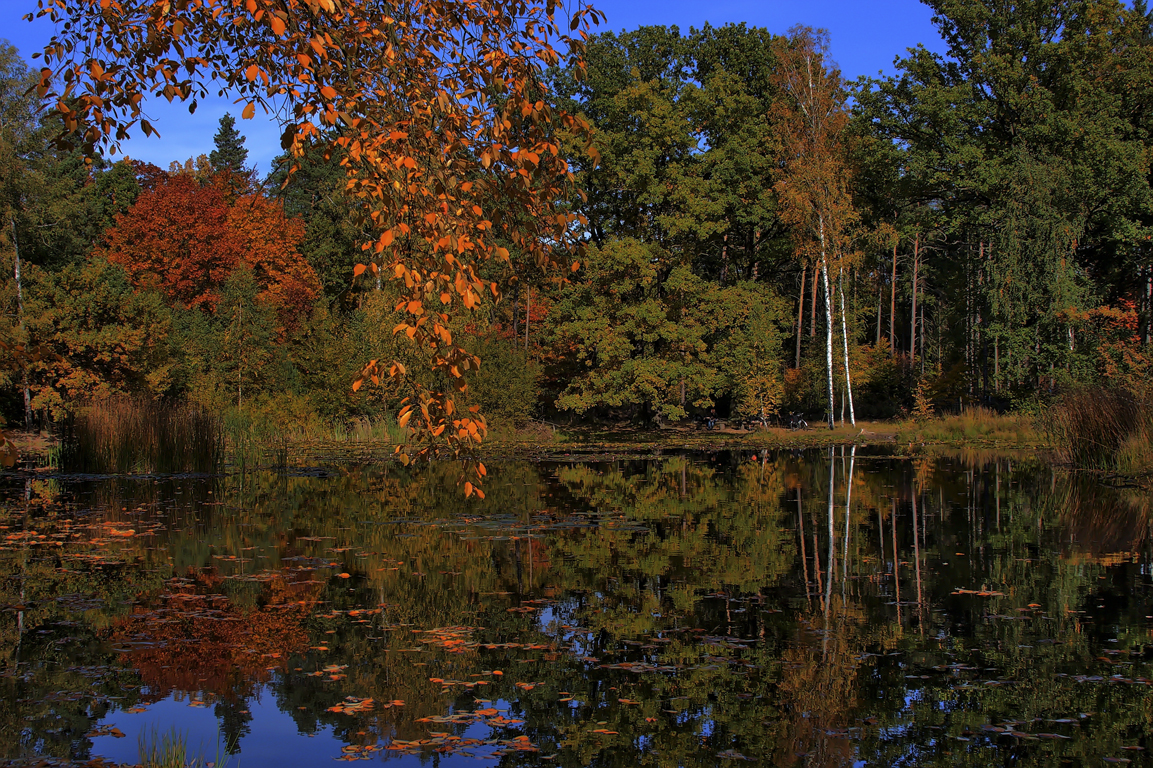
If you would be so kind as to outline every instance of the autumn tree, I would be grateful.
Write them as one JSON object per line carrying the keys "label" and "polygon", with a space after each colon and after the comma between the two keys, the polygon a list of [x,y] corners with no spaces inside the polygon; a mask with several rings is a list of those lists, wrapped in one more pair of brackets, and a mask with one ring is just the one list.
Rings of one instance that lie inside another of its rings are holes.
{"label": "autumn tree", "polygon": [[[454,341],[460,315],[500,292],[496,283],[478,276],[480,263],[509,256],[496,237],[506,236],[544,265],[563,260],[574,246],[569,217],[556,207],[574,178],[554,136],[559,128],[584,131],[578,120],[546,104],[541,75],[544,67],[579,63],[584,29],[600,15],[581,3],[571,18],[560,18],[556,5],[488,0],[393,6],[369,0],[251,0],[243,5],[214,0],[138,0],[100,4],[87,0],[39,1],[39,13],[63,29],[45,48],[40,92],[59,105],[71,142],[114,150],[132,129],[155,132],[141,111],[146,96],[194,103],[221,88],[243,102],[242,117],[251,118],[259,107],[282,117],[283,144],[297,159],[318,141],[345,152],[346,187],[358,201],[357,214],[367,228],[365,269],[405,285],[396,331],[421,344],[426,362],[462,390],[481,361]],[[413,387],[400,419],[431,439],[441,436],[456,448],[477,442],[484,436],[484,419],[456,412],[452,394]],[[403,368],[374,359],[364,368],[363,377],[405,385]],[[504,211],[529,213],[506,220]]]}
{"label": "autumn tree", "polygon": [[137,286],[153,286],[164,292],[170,302],[213,311],[218,300],[221,287],[234,271],[242,266],[252,269],[263,298],[280,310],[285,322],[292,322],[299,313],[306,311],[320,289],[314,273],[296,250],[305,233],[301,221],[286,216],[281,205],[256,191],[231,199],[233,177],[228,172],[208,175],[203,181],[192,172],[158,173],[152,188],[143,192],[129,211],[117,217],[115,225],[105,233],[103,253],[111,262],[125,266]]}
{"label": "autumn tree", "polygon": [[845,106],[846,93],[839,73],[829,57],[827,32],[799,26],[790,30],[790,37],[776,46],[779,65],[774,75],[785,98],[778,106],[777,122],[784,136],[781,153],[783,176],[776,186],[782,201],[782,217],[793,226],[799,254],[819,268],[823,287],[825,319],[828,426],[834,428],[834,299],[830,284],[830,271],[836,270],[840,295],[846,392],[851,421],[855,424],[848,350],[848,332],[843,289],[843,282],[852,229],[857,217],[846,182],[848,174],[841,143],[848,116]]}

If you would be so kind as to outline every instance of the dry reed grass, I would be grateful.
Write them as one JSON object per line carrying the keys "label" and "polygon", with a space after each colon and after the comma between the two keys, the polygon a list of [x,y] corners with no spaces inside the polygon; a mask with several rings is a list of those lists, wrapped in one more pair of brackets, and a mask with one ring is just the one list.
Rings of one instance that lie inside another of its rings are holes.
{"label": "dry reed grass", "polygon": [[173,404],[141,398],[123,397],[97,401],[80,410],[71,420],[66,432],[63,465],[69,471],[108,473],[157,473],[214,472],[220,467],[223,445],[221,420],[200,407],[186,402]]}
{"label": "dry reed grass", "polygon": [[972,406],[964,409],[961,413],[925,419],[901,425],[897,440],[916,440],[929,443],[961,443],[1031,445],[1039,443],[1042,437],[1031,417],[1023,414],[1002,414],[981,406]]}
{"label": "dry reed grass", "polygon": [[1153,404],[1148,396],[1138,395],[1120,388],[1083,388],[1066,393],[1059,404],[1049,409],[1046,420],[1046,430],[1059,459],[1081,468],[1119,471],[1139,474],[1153,469]]}

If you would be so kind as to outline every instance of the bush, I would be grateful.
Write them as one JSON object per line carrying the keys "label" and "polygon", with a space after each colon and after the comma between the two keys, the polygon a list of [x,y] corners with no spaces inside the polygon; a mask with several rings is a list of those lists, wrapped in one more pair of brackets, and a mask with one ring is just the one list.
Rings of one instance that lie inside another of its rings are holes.
{"label": "bush", "polygon": [[523,349],[519,349],[510,341],[496,337],[478,337],[463,344],[481,358],[480,370],[468,377],[469,387],[465,398],[468,403],[480,405],[482,413],[492,421],[518,427],[528,421],[535,412],[539,395],[540,368]]}

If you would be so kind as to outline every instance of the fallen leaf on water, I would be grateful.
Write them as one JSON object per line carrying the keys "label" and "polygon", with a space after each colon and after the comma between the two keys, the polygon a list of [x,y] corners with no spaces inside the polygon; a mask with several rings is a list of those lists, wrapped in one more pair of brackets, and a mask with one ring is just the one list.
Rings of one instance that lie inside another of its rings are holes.
{"label": "fallen leaf on water", "polygon": [[746,756],[734,750],[730,749],[716,754],[718,758],[746,761],[752,761],[752,758]]}

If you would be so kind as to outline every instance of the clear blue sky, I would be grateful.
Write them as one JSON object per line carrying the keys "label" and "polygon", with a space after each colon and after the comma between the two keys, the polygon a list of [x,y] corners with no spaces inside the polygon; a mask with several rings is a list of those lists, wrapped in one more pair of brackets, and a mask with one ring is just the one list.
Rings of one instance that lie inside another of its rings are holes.
{"label": "clear blue sky", "polygon": [[[920,42],[935,51],[944,47],[931,22],[929,9],[916,0],[692,0],[593,0],[596,7],[609,15],[601,30],[630,30],[642,25],[677,25],[684,33],[707,22],[715,26],[741,22],[782,34],[796,23],[830,30],[832,54],[847,78],[892,72],[893,59]],[[219,118],[228,110],[238,117],[240,109],[226,99],[200,104],[195,116],[189,116],[185,107],[168,105],[164,100],[147,105],[147,111],[162,138],[137,136],[123,145],[127,155],[165,167],[173,160],[183,160],[210,151]],[[42,47],[53,31],[48,24],[23,22],[20,17],[36,8],[34,0],[0,0],[0,35],[15,45],[32,65],[30,54]],[[250,161],[263,173],[268,171],[271,159],[278,153],[280,130],[260,117],[237,124],[247,139]]]}

